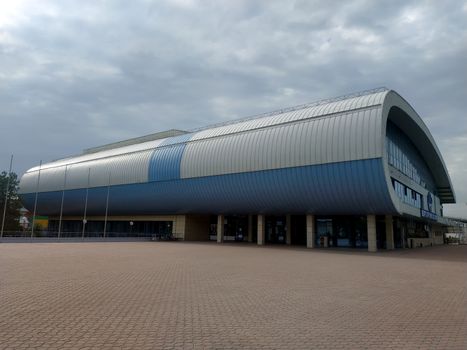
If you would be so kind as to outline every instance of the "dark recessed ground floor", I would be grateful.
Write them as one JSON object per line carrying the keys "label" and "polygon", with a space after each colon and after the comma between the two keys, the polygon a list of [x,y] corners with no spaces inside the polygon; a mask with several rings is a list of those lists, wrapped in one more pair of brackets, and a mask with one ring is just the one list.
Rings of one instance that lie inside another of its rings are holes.
{"label": "dark recessed ground floor", "polygon": [[240,215],[172,215],[138,216],[78,217],[50,218],[46,234],[63,238],[68,237],[146,237],[150,239],[166,239],[173,238],[190,241],[245,242],[255,243],[259,245],[290,245],[327,248],[354,248],[372,251],[443,244],[446,228],[438,223],[414,218],[385,215],[266,215]]}

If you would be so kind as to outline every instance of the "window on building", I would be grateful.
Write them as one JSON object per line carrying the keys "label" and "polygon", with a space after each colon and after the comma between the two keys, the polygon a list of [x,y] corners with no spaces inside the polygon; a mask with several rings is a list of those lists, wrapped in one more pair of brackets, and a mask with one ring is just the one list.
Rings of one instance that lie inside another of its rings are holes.
{"label": "window on building", "polygon": [[398,181],[394,179],[391,179],[393,187],[397,196],[401,199],[402,202],[418,208],[422,208],[422,195],[414,190],[406,186]]}

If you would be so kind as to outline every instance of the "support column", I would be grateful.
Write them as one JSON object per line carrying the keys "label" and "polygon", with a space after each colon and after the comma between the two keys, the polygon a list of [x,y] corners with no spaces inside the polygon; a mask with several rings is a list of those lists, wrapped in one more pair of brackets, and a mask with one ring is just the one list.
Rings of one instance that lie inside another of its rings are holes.
{"label": "support column", "polygon": [[307,248],[315,248],[316,242],[316,236],[314,222],[314,215],[310,214],[306,215],[306,230],[307,244]]}
{"label": "support column", "polygon": [[224,240],[224,215],[218,215],[217,226],[217,243],[222,243]]}
{"label": "support column", "polygon": [[185,240],[186,224],[186,215],[176,215],[174,220],[173,223],[173,236],[178,239],[181,240]]}
{"label": "support column", "polygon": [[247,241],[251,243],[253,239],[253,217],[252,215],[248,215],[248,226],[247,231],[248,229],[247,236]]}
{"label": "support column", "polygon": [[257,244],[260,245],[264,245],[265,243],[265,216],[263,215],[258,215],[257,218]]}
{"label": "support column", "polygon": [[386,229],[386,246],[388,250],[393,250],[394,248],[393,219],[394,218],[390,215],[386,215],[385,217]]}
{"label": "support column", "polygon": [[377,247],[376,226],[376,216],[374,215],[367,215],[367,225],[368,245],[368,251],[371,252],[375,252],[377,251]]}
{"label": "support column", "polygon": [[292,215],[288,214],[286,216],[286,244],[289,245],[291,244],[291,216]]}

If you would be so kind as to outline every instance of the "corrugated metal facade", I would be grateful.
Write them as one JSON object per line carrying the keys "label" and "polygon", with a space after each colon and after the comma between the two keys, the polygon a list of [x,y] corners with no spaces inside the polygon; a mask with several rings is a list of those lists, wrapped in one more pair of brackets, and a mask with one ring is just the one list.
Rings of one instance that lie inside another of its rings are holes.
{"label": "corrugated metal facade", "polygon": [[[44,192],[61,190],[65,187],[67,189],[73,189],[86,188],[88,185],[88,172],[90,175],[89,180],[89,187],[108,186],[110,177],[110,185],[147,182],[149,160],[153,152],[152,150],[145,150],[127,154],[117,155],[100,159],[88,160],[55,167],[47,167],[41,170],[39,186],[39,192]],[[21,180],[21,193],[36,192],[39,170],[26,173]],[[65,182],[65,170],[66,172],[66,185]]]}
{"label": "corrugated metal facade", "polygon": [[[65,168],[67,169],[65,214],[76,214],[82,211],[83,191],[88,185],[88,173],[90,168],[89,212],[101,211],[110,175],[111,192],[110,209],[114,213],[130,213],[237,212],[271,212],[358,213],[372,212],[389,213],[395,211],[384,170],[385,122],[382,115],[382,104],[389,91],[386,90],[270,115],[263,116],[182,135],[65,159],[43,165],[39,184],[40,199],[39,212],[46,214],[56,213],[60,205],[58,201],[65,182]],[[31,194],[36,191],[38,171],[38,166],[28,171],[21,180],[21,192],[26,204],[30,206]]]}
{"label": "corrugated metal facade", "polygon": [[148,181],[164,181],[178,179],[180,178],[180,168],[182,156],[185,150],[186,142],[191,138],[192,134],[183,135],[166,139],[153,152],[150,159],[149,168]]}
{"label": "corrugated metal facade", "polygon": [[[282,213],[286,210],[289,214],[311,212],[318,214],[360,214],[369,211],[375,213],[389,213],[395,211],[386,189],[382,159],[365,160],[269,170],[217,176],[202,177],[172,181],[158,181],[141,184],[124,185],[111,187],[109,199],[109,212],[115,215],[133,214],[138,215],[150,214],[207,213]],[[66,191],[66,199],[64,205],[64,214],[83,214],[86,189]],[[38,211],[50,215],[58,215],[61,199],[61,191],[40,193]],[[87,210],[88,215],[103,215],[105,209],[106,187],[90,189]],[[34,194],[23,195],[25,205],[31,206],[34,202]]]}
{"label": "corrugated metal facade", "polygon": [[[65,183],[65,170],[67,175],[66,184],[66,190],[73,189],[86,188],[88,185],[88,173],[90,168],[90,187],[108,186],[110,174],[110,185],[147,182],[148,176],[149,161],[152,155],[154,148],[160,145],[164,140],[152,141],[119,148],[60,160],[42,165],[40,172],[39,192],[43,192],[63,190]],[[35,167],[27,171],[21,179],[20,188],[20,193],[30,193],[36,191],[39,172],[39,167]]]}
{"label": "corrugated metal facade", "polygon": [[378,106],[351,112],[341,112],[325,117],[304,119],[314,111],[308,110],[296,112],[301,116],[281,124],[273,123],[266,127],[248,129],[234,133],[219,132],[216,136],[198,138],[199,141],[188,143],[184,152],[181,165],[181,178],[229,174],[252,171],[321,164],[381,157],[382,145],[378,136],[381,132],[381,119],[377,117],[381,110]]}

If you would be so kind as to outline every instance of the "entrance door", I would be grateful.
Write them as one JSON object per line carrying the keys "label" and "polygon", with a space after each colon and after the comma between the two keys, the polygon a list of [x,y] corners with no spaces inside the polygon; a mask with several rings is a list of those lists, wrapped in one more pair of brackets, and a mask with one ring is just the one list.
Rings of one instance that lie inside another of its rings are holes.
{"label": "entrance door", "polygon": [[306,215],[292,215],[291,218],[291,244],[296,245],[301,245],[306,246],[307,241],[306,232]]}
{"label": "entrance door", "polygon": [[248,215],[230,215],[225,217],[225,224],[224,241],[246,241],[248,237],[247,238],[248,230]]}
{"label": "entrance door", "polygon": [[266,216],[265,220],[266,238],[266,243],[275,244],[286,244],[286,216]]}

